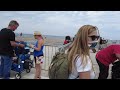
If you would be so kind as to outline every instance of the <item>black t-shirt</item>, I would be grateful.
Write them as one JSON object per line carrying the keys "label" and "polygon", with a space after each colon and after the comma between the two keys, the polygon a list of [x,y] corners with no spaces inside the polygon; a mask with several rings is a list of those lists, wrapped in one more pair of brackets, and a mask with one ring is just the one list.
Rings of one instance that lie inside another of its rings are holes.
{"label": "black t-shirt", "polygon": [[15,34],[12,30],[5,28],[1,30],[0,33],[0,55],[4,55],[12,57],[14,54],[13,48],[10,43],[10,41],[15,41]]}

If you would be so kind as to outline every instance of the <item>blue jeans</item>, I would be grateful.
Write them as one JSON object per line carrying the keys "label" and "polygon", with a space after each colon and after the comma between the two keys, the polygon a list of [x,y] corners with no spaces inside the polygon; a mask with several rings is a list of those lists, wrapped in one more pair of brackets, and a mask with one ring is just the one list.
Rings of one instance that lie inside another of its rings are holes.
{"label": "blue jeans", "polygon": [[9,79],[10,77],[11,66],[12,62],[12,58],[8,56],[0,55],[0,77],[4,79]]}

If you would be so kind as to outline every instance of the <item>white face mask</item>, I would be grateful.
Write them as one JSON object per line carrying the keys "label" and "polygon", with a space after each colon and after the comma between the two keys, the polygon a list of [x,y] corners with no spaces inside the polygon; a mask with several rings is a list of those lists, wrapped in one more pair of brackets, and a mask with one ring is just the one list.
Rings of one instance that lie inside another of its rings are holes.
{"label": "white face mask", "polygon": [[96,40],[98,41],[93,41],[90,43],[98,43],[100,41]]}
{"label": "white face mask", "polygon": [[97,43],[100,41],[97,40],[96,41],[92,41],[88,43],[90,44]]}
{"label": "white face mask", "polygon": [[88,47],[91,47],[92,44],[100,42],[98,40],[96,41],[92,41],[88,43]]}
{"label": "white face mask", "polygon": [[90,45],[92,44],[88,44],[88,47],[92,46]]}

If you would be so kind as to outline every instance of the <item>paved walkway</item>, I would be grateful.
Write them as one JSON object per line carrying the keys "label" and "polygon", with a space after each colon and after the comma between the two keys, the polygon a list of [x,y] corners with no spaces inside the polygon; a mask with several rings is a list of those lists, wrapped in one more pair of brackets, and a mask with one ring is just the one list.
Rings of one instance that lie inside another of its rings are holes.
{"label": "paved walkway", "polygon": [[[26,71],[23,71],[21,74],[21,79],[34,79],[35,68],[32,68],[30,73],[26,73]],[[42,74],[41,78],[44,79],[49,79],[47,75],[47,71],[42,70]],[[9,79],[15,79],[15,76],[16,72],[15,71],[11,71],[11,78]]]}
{"label": "paved walkway", "polygon": [[[25,71],[21,74],[22,77],[21,77],[21,79],[34,79],[35,68],[32,68],[30,73],[26,73],[26,71]],[[96,80],[98,78],[98,74],[99,74],[99,68],[95,59],[95,55],[96,55],[96,53],[91,53],[91,58],[93,62],[94,68],[96,73]],[[42,79],[50,79],[48,78],[48,71],[45,70],[42,70],[42,77],[41,77]],[[11,79],[15,79],[15,74],[17,73],[13,71],[11,71]],[[111,73],[111,68],[110,69],[109,73]],[[110,74],[109,75],[108,79],[110,79]],[[111,66],[110,67],[111,67]]]}

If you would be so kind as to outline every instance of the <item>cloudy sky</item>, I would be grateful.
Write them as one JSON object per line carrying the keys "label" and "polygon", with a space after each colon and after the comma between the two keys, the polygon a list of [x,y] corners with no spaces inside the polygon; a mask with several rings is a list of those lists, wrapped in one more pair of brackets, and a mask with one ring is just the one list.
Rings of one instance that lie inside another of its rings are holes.
{"label": "cloudy sky", "polygon": [[77,32],[79,28],[83,25],[88,24],[94,25],[98,27],[100,31],[100,35],[105,38],[108,39],[116,40],[120,40],[120,11],[0,11],[0,29],[7,27],[7,26],[10,20],[14,20],[13,19],[18,21],[20,25],[16,31],[15,32],[19,33],[21,32],[31,34],[35,31],[40,31],[42,34],[47,35],[65,36],[66,35],[74,36]]}

